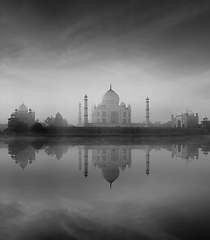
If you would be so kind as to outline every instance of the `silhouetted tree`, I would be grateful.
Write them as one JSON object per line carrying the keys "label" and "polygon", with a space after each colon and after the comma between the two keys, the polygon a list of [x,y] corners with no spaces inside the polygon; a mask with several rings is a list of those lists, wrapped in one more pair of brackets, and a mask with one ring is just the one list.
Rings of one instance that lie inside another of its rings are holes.
{"label": "silhouetted tree", "polygon": [[8,127],[9,131],[13,133],[13,132],[16,133],[27,133],[29,131],[29,127],[26,123],[19,121],[17,120],[19,119],[14,119],[8,123]]}
{"label": "silhouetted tree", "polygon": [[43,127],[41,123],[36,122],[36,123],[31,126],[30,128],[30,132],[35,133],[46,133],[47,131],[48,130],[44,127]]}
{"label": "silhouetted tree", "polygon": [[30,131],[33,132],[37,133],[42,132],[43,128],[43,127],[40,123],[36,123],[34,124],[30,127]]}

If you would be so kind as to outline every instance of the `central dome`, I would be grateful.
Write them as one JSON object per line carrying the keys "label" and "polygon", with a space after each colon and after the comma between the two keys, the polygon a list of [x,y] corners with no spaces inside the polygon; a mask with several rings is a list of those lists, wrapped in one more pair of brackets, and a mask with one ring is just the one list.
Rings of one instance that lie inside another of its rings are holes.
{"label": "central dome", "polygon": [[28,108],[22,103],[20,107],[18,109],[19,112],[28,112]]}
{"label": "central dome", "polygon": [[112,89],[110,84],[110,89],[103,95],[102,100],[102,104],[106,104],[108,103],[115,104],[119,104],[119,98],[118,94],[114,91]]}

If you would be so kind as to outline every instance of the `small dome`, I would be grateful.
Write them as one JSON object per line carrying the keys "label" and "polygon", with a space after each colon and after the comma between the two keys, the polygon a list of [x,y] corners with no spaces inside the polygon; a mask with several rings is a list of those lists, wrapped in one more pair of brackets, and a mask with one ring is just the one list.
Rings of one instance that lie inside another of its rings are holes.
{"label": "small dome", "polygon": [[118,94],[114,91],[112,89],[110,84],[110,89],[103,95],[102,100],[102,104],[106,104],[108,103],[115,104],[119,104],[119,98]]}
{"label": "small dome", "polygon": [[58,112],[57,111],[56,117],[62,117],[60,113]]}
{"label": "small dome", "polygon": [[122,107],[126,107],[126,105],[123,101],[120,105]]}
{"label": "small dome", "polygon": [[182,112],[182,114],[185,114],[189,112],[189,109],[186,107]]}
{"label": "small dome", "polygon": [[194,115],[194,114],[191,109],[188,113],[190,115]]}
{"label": "small dome", "polygon": [[19,112],[28,112],[28,108],[22,103],[18,109]]}

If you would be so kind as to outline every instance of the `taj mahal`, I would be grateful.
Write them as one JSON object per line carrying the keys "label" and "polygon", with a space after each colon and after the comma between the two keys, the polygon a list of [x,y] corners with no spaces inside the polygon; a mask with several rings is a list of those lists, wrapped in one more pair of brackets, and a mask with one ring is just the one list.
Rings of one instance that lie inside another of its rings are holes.
{"label": "taj mahal", "polygon": [[[103,95],[101,103],[97,105],[93,104],[91,111],[91,122],[88,121],[88,98],[86,94],[84,97],[84,118],[82,123],[82,118],[81,103],[79,103],[78,122],[78,126],[99,126],[108,127],[108,126],[112,127],[119,126],[124,127],[128,127],[133,125],[131,121],[131,105],[129,104],[127,105],[123,102],[120,103],[120,99],[118,94],[113,90],[111,85],[110,83],[110,87],[108,91]],[[149,126],[149,98],[147,98],[146,101],[146,126]]]}

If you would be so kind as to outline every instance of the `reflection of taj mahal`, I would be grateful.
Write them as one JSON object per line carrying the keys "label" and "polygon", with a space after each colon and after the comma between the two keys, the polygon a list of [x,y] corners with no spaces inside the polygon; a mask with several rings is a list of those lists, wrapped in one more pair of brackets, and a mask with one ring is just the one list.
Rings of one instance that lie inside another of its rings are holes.
{"label": "reflection of taj mahal", "polygon": [[[91,123],[89,123],[88,118],[88,99],[87,95],[85,95],[84,100],[84,120],[82,125],[82,121],[81,104],[79,104],[78,125],[79,126],[101,126],[105,127],[108,126],[112,127],[117,126],[131,126],[131,108],[130,104],[126,106],[127,105],[123,102],[120,103],[120,100],[118,95],[112,88],[110,84],[110,89],[104,94],[102,98],[102,102],[96,106],[96,105],[92,106],[91,113]],[[147,97],[146,101],[147,105],[146,106],[146,126],[148,126],[149,120],[149,100]]]}
{"label": "reflection of taj mahal", "polygon": [[[113,182],[118,179],[118,178],[120,174],[120,170],[122,171],[126,169],[126,167],[131,167],[131,148],[127,146],[106,146],[102,145],[104,146],[94,146],[94,148],[90,148],[86,146],[82,147],[78,147],[79,163],[79,169],[83,168],[82,167],[82,155],[84,154],[84,176],[87,177],[88,175],[88,168],[89,150],[93,151],[92,152],[92,166],[96,168],[97,167],[102,170],[102,174],[104,178],[107,182],[109,182],[111,188]],[[148,176],[149,172],[149,165],[150,149],[147,145],[145,148],[146,152],[146,173]],[[83,154],[82,153],[83,150]]]}
{"label": "reflection of taj mahal", "polygon": [[126,167],[126,166],[130,167],[131,165],[131,149],[125,148],[104,148],[106,147],[100,148],[100,147],[96,149],[93,149],[92,156],[92,162],[95,167],[97,166],[98,168],[102,170],[102,174],[105,179],[110,183],[110,188],[113,181],[114,182],[118,177],[120,173],[119,168],[123,171]]}
{"label": "reflection of taj mahal", "polygon": [[[123,170],[127,167],[125,166],[131,167],[131,149],[127,148],[106,146],[98,146],[93,148],[92,150],[92,166],[97,167],[102,170],[102,174],[105,179],[109,182],[111,188],[112,183],[118,178],[120,174],[120,173],[119,167],[122,171]],[[84,176],[87,177],[88,175],[88,148],[84,146]],[[80,146],[79,148],[79,167],[81,170],[82,154],[82,150]]]}

